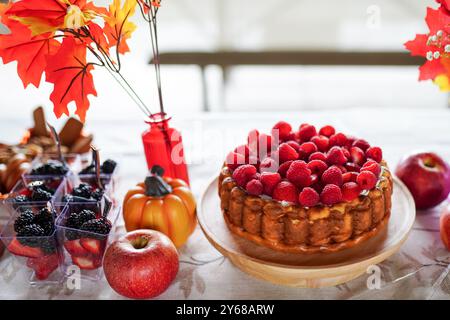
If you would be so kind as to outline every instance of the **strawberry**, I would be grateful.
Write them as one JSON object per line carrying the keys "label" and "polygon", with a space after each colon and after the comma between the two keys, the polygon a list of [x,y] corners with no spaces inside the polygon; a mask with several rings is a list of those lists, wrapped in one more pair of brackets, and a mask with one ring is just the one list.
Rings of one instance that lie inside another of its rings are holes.
{"label": "strawberry", "polygon": [[299,195],[299,203],[303,206],[308,207],[312,207],[316,205],[319,202],[320,198],[319,193],[318,195],[317,191],[312,188],[308,187],[307,187],[303,189]]}
{"label": "strawberry", "polygon": [[280,163],[283,163],[287,161],[294,160],[298,159],[299,155],[296,150],[286,143],[282,143],[279,147],[278,152],[279,150],[279,157]]}
{"label": "strawberry", "polygon": [[302,124],[299,129],[299,138],[301,142],[305,142],[310,141],[310,140],[312,137],[317,135],[316,129],[314,126],[307,124]]}
{"label": "strawberry", "polygon": [[320,152],[315,152],[310,155],[308,160],[310,161],[315,160],[320,160],[324,162],[326,161],[326,155],[324,153]]}
{"label": "strawberry", "polygon": [[377,162],[378,163],[380,163],[382,159],[382,152],[381,148],[377,147],[370,147],[366,150],[366,154],[367,158],[369,158]]}
{"label": "strawberry", "polygon": [[81,239],[75,239],[77,240],[73,240],[64,242],[64,246],[68,253],[73,256],[85,256],[89,254],[89,252],[81,245],[80,240]]}
{"label": "strawberry", "polygon": [[22,245],[17,239],[18,238],[13,238],[13,239],[9,244],[7,247],[8,251],[13,254],[19,256],[27,257],[32,258],[37,258],[43,256],[43,253],[41,249]]}
{"label": "strawberry", "polygon": [[260,180],[263,185],[264,189],[264,194],[268,195],[272,195],[273,191],[280,181],[281,181],[281,177],[279,173],[278,173],[265,172],[261,174]]}
{"label": "strawberry", "polygon": [[316,145],[312,142],[306,142],[300,145],[300,149],[302,150],[304,154],[308,156],[313,153],[317,151],[318,151],[318,149]]}
{"label": "strawberry", "polygon": [[320,175],[321,176],[324,171],[328,168],[327,164],[324,161],[320,160],[312,160],[307,164],[307,168],[314,174]]}
{"label": "strawberry", "polygon": [[368,171],[372,172],[377,178],[380,175],[381,171],[381,167],[378,163],[373,160],[369,160],[361,167],[360,171]]}
{"label": "strawberry", "polygon": [[248,181],[252,179],[252,178],[257,172],[255,166],[251,165],[243,165],[235,169],[232,175],[233,178],[239,186],[244,187],[245,187]]}
{"label": "strawberry", "polygon": [[309,186],[311,183],[311,171],[312,170],[308,169],[307,165],[304,161],[298,160],[292,163],[288,170],[286,174],[286,178],[295,185],[301,188],[304,187]]}
{"label": "strawberry", "polygon": [[246,186],[246,190],[249,194],[253,195],[258,196],[262,194],[264,188],[262,183],[261,182],[261,181],[254,179],[253,179],[249,181]]}
{"label": "strawberry", "polygon": [[350,152],[351,157],[350,157],[353,163],[360,165],[364,164],[365,160],[366,162],[366,157],[364,151],[358,147],[354,146],[355,147],[351,147]]}
{"label": "strawberry", "polygon": [[49,255],[35,258],[31,258],[27,259],[27,266],[35,271],[35,275],[37,279],[42,280],[47,279],[52,272],[58,268],[61,259],[57,253]]}
{"label": "strawberry", "polygon": [[341,186],[343,182],[342,172],[339,168],[335,166],[331,166],[326,170],[324,172],[321,179],[324,184],[333,184],[339,186]]}
{"label": "strawberry", "polygon": [[85,257],[82,257],[72,256],[72,262],[80,268],[80,269],[85,270],[91,270],[98,269],[102,264],[102,259],[98,257],[89,256]]}
{"label": "strawberry", "polygon": [[337,186],[333,184],[327,184],[323,189],[320,195],[321,202],[326,205],[332,205],[341,201],[342,200],[342,196],[341,189]]}
{"label": "strawberry", "polygon": [[341,148],[337,146],[333,146],[328,152],[326,156],[326,160],[328,164],[333,165],[331,164],[340,165],[344,164],[348,161],[347,160]]}
{"label": "strawberry", "polygon": [[261,173],[264,172],[277,172],[279,167],[278,162],[275,160],[269,157],[266,157],[260,164],[259,169]]}
{"label": "strawberry", "polygon": [[342,197],[344,201],[351,201],[359,196],[361,190],[358,184],[354,182],[348,182],[342,185]]}
{"label": "strawberry", "polygon": [[90,238],[82,238],[81,240],[80,238],[80,243],[83,248],[93,255],[102,255],[103,251],[105,247],[105,241],[103,240],[94,239]]}
{"label": "strawberry", "polygon": [[365,152],[370,146],[370,145],[366,140],[362,139],[358,139],[353,142],[352,146],[357,147],[358,147],[363,151]]}
{"label": "strawberry", "polygon": [[375,187],[377,182],[377,178],[372,172],[368,171],[363,171],[358,174],[356,182],[362,190],[369,190]]}
{"label": "strawberry", "polygon": [[347,138],[345,134],[341,133],[336,133],[329,138],[329,145],[330,147],[337,146],[345,146],[347,142]]}
{"label": "strawberry", "polygon": [[278,168],[278,173],[279,173],[281,177],[286,177],[287,170],[288,170],[293,161],[291,160],[292,161],[287,161],[280,165],[279,170]]}
{"label": "strawberry", "polygon": [[298,199],[298,192],[296,186],[291,183],[287,181],[281,181],[275,188],[272,195],[273,199],[280,201],[285,201],[295,203],[297,203]]}
{"label": "strawberry", "polygon": [[227,156],[225,161],[228,168],[229,168],[232,170],[234,170],[241,165],[246,163],[246,159],[244,155],[234,152],[230,152]]}
{"label": "strawberry", "polygon": [[348,182],[356,182],[356,177],[357,179],[358,173],[356,172],[347,172],[342,175],[343,181],[344,184]]}
{"label": "strawberry", "polygon": [[274,125],[272,129],[272,136],[274,136],[275,137],[277,133],[280,141],[285,141],[289,139],[292,128],[290,124],[284,121],[280,121]]}
{"label": "strawberry", "polygon": [[329,139],[325,136],[321,135],[319,136],[315,136],[311,138],[311,142],[312,142],[316,145],[318,150],[324,152],[328,150],[329,146]]}
{"label": "strawberry", "polygon": [[329,125],[327,125],[323,127],[319,130],[319,135],[321,135],[325,136],[329,138],[330,137],[334,134],[335,134],[335,130],[333,126]]}

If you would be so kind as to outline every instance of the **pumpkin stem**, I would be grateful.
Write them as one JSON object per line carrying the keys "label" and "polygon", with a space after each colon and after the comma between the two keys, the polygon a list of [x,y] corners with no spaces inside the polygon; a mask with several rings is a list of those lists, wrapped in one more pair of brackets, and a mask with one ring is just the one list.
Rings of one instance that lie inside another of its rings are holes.
{"label": "pumpkin stem", "polygon": [[145,182],[145,193],[147,196],[158,197],[162,197],[172,192],[172,187],[168,183],[164,181],[162,177],[164,173],[164,169],[157,165],[156,165],[151,168],[150,174],[146,177]]}

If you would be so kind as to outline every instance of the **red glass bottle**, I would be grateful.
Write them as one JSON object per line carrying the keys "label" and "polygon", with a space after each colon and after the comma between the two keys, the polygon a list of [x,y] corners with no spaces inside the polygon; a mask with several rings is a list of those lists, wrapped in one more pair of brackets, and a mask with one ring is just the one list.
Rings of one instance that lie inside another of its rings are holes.
{"label": "red glass bottle", "polygon": [[182,180],[189,184],[189,180],[186,162],[184,156],[184,152],[181,134],[176,129],[169,127],[170,116],[169,118],[166,114],[158,113],[151,116],[147,122],[150,126],[142,135],[143,145],[149,171],[155,164],[161,166],[165,171],[164,175],[173,178],[183,179]]}

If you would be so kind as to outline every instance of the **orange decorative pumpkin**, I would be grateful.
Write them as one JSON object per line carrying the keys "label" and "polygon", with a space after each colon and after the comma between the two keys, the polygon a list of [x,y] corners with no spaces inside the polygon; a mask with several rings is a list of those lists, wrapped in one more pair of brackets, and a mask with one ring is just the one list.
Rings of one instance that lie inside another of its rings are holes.
{"label": "orange decorative pumpkin", "polygon": [[186,241],[194,230],[196,225],[196,203],[193,195],[188,186],[183,180],[164,177],[162,168],[158,166],[154,166],[151,171],[150,175],[146,177],[145,182],[139,184],[127,192],[123,205],[123,215],[127,232],[139,229],[151,229],[159,231],[167,235],[177,247],[181,247]]}

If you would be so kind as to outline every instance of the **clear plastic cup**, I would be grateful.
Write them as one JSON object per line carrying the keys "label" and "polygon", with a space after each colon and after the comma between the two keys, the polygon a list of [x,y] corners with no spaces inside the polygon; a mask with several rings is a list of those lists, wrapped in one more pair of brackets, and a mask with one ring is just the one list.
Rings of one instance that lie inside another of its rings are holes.
{"label": "clear plastic cup", "polygon": [[[43,165],[48,163],[49,161],[58,162],[60,163],[59,155],[55,154],[42,154],[37,157],[32,161],[30,170],[24,175],[28,176],[32,176],[36,175],[32,173],[33,170]],[[73,173],[79,172],[81,169],[81,160],[80,155],[76,154],[65,154],[63,156],[66,163],[68,167],[68,171],[64,174],[55,174],[58,176],[64,176]],[[55,175],[49,174],[50,177]],[[39,175],[43,176],[42,174],[38,174]]]}

